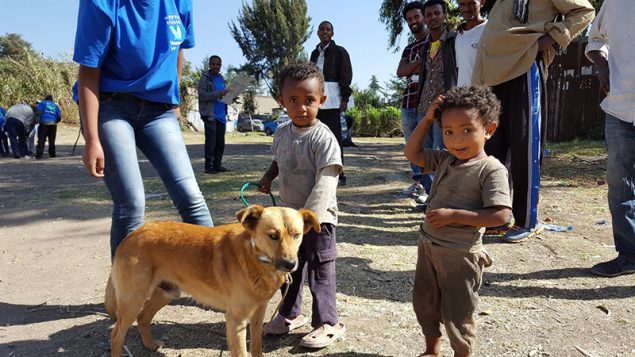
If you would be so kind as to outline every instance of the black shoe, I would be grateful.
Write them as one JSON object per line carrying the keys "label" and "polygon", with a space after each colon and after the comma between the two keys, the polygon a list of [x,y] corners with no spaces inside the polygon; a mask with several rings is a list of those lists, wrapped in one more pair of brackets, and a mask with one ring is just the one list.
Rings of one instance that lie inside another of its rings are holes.
{"label": "black shoe", "polygon": [[340,174],[339,179],[339,186],[346,186],[347,184],[347,180],[346,176],[345,176],[342,174]]}
{"label": "black shoe", "polygon": [[357,147],[359,146],[354,143],[355,142],[350,141],[349,146],[353,147]]}
{"label": "black shoe", "polygon": [[635,273],[635,259],[630,259],[622,254],[618,254],[618,257],[612,260],[594,265],[590,270],[591,273],[598,276],[609,277],[616,277],[622,275],[631,274]]}
{"label": "black shoe", "polygon": [[226,168],[222,166],[219,167],[215,169],[219,172],[226,172],[230,171]]}
{"label": "black shoe", "polygon": [[205,173],[210,174],[218,174],[219,172],[219,170],[215,169],[205,169]]}

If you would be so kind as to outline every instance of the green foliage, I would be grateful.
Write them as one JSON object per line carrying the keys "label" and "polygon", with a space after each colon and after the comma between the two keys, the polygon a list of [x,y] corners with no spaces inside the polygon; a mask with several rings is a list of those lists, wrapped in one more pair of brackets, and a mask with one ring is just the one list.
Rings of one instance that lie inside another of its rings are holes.
{"label": "green foliage", "polygon": [[9,57],[15,60],[21,61],[26,60],[29,58],[35,58],[40,56],[36,53],[33,49],[31,44],[23,39],[20,34],[14,33],[9,33],[0,37],[0,58],[5,58]]}
{"label": "green foliage", "polygon": [[396,136],[401,135],[400,109],[392,106],[385,106],[380,108],[369,106],[364,108],[360,108],[356,106],[348,111],[348,114],[352,116],[354,120],[353,131],[353,136],[364,136],[377,137]]}
{"label": "green foliage", "polygon": [[57,62],[50,59],[45,59],[27,54],[23,60],[17,61],[10,57],[0,57],[0,105],[7,108],[15,104],[27,102],[32,105],[38,100],[42,100],[48,94],[53,95],[54,101],[59,105],[62,112],[62,121],[66,123],[79,124],[78,110],[76,105],[72,100],[72,86],[76,79],[77,66],[70,62]]}
{"label": "green foliage", "polygon": [[195,89],[197,88],[201,73],[193,69],[191,62],[186,60],[183,66],[179,91],[180,89],[180,104],[179,106],[182,117],[187,117],[189,111],[193,109],[197,94]]}
{"label": "green foliage", "polygon": [[393,74],[388,82],[385,83],[385,88],[384,95],[387,101],[386,104],[391,106],[400,107],[403,93],[406,83],[405,78],[400,78]]}
{"label": "green foliage", "polygon": [[378,93],[382,92],[382,88],[376,76],[377,75],[372,75],[371,78],[368,88],[368,91],[375,95],[378,95]]}
{"label": "green foliage", "polygon": [[255,100],[257,93],[257,85],[249,86],[242,96],[243,101],[242,112],[249,114],[255,114],[257,109],[257,105]]}
{"label": "green foliage", "polygon": [[369,107],[378,107],[381,105],[380,100],[378,93],[371,90],[370,89],[360,90],[357,86],[353,85],[352,87],[355,106],[361,109],[365,109]]}
{"label": "green foliage", "polygon": [[232,21],[229,26],[233,37],[238,44],[248,62],[242,69],[255,76],[257,80],[263,79],[268,86],[270,93],[275,99],[279,92],[277,83],[278,77],[284,67],[295,60],[306,57],[303,53],[303,43],[309,38],[309,23],[311,18],[307,16],[307,6],[305,0],[254,0],[251,6],[244,1],[236,23]]}

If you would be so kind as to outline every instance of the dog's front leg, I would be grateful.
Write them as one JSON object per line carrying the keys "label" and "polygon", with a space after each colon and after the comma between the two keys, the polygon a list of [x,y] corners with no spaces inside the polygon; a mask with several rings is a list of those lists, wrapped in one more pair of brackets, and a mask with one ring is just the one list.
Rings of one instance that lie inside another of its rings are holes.
{"label": "dog's front leg", "polygon": [[225,314],[226,320],[227,336],[228,346],[232,357],[248,357],[246,345],[246,337],[247,321],[239,314],[233,313],[229,309]]}
{"label": "dog's front leg", "polygon": [[262,337],[263,323],[267,305],[268,304],[264,303],[257,307],[251,317],[250,322],[250,352],[253,357],[259,357],[263,356],[262,349]]}

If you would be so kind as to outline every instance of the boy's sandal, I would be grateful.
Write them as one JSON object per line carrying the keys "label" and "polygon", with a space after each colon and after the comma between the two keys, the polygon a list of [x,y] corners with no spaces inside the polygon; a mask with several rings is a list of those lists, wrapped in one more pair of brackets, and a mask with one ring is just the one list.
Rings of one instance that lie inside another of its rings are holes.
{"label": "boy's sandal", "polygon": [[343,336],[346,332],[346,326],[342,323],[338,323],[335,327],[328,324],[325,324],[303,337],[300,343],[300,346],[308,348],[313,348],[317,349],[326,347],[333,343],[334,341]]}
{"label": "boy's sandal", "polygon": [[285,334],[306,324],[309,322],[309,319],[305,316],[301,314],[293,319],[288,319],[283,316],[279,314],[270,322],[264,324],[263,330],[265,334],[269,334],[276,335]]}

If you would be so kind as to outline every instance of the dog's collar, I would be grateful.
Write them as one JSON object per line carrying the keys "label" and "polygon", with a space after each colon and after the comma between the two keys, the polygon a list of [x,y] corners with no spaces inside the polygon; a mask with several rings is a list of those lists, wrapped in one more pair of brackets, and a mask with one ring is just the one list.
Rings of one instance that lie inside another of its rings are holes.
{"label": "dog's collar", "polygon": [[261,255],[256,255],[255,252],[255,248],[256,250],[255,244],[253,238],[250,238],[250,244],[252,253],[255,255],[257,260],[263,263],[269,264],[273,264],[273,263],[271,259],[268,255],[265,254]]}

